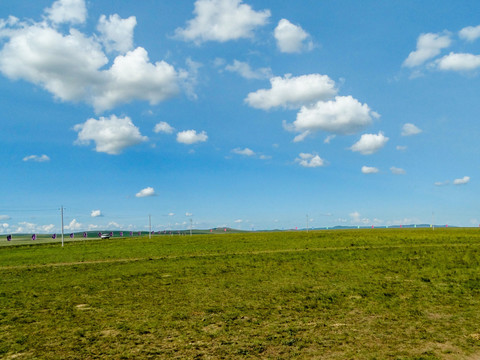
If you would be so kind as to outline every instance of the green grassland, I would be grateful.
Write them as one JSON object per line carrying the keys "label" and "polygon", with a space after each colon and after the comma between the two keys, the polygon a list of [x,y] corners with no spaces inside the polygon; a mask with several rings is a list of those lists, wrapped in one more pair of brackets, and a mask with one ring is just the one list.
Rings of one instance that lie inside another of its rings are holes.
{"label": "green grassland", "polygon": [[63,248],[57,243],[32,244],[0,247],[0,358],[9,359],[181,359],[259,358],[267,359],[479,359],[480,352],[480,229],[385,229],[223,234],[184,236],[149,236],[66,242]]}

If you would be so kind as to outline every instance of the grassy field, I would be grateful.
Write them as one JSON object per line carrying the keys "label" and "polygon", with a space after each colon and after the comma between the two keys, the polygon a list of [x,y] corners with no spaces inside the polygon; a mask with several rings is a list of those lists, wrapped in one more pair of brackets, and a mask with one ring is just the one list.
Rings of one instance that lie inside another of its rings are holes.
{"label": "grassy field", "polygon": [[277,359],[480,359],[480,229],[443,229],[397,229],[349,230],[181,236],[161,236],[67,242],[63,248],[58,243],[0,247],[0,359],[119,359],[190,358],[209,359],[254,358]]}

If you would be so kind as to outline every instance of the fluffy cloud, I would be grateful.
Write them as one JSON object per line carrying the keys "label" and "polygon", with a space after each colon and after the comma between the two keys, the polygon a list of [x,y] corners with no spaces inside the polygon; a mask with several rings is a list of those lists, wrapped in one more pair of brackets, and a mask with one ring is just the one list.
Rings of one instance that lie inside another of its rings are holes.
{"label": "fluffy cloud", "polygon": [[295,131],[302,132],[309,131],[311,132],[320,130],[343,135],[353,134],[363,129],[372,123],[372,116],[377,117],[376,113],[371,111],[367,104],[362,104],[357,100],[350,96],[336,96],[334,100],[330,101],[318,101],[315,105],[302,107],[298,114],[296,119],[293,124]]}
{"label": "fluffy cloud", "polygon": [[146,197],[156,196],[155,191],[153,187],[147,187],[138,192],[135,196],[139,198]]}
{"label": "fluffy cloud", "polygon": [[361,171],[362,173],[367,174],[371,174],[378,173],[379,171],[379,169],[375,167],[362,166]]}
{"label": "fluffy cloud", "polygon": [[419,134],[423,131],[413,124],[409,123],[407,123],[403,125],[401,135],[404,136],[410,136]]}
{"label": "fluffy cloud", "polygon": [[101,217],[102,215],[101,211],[99,210],[92,210],[91,213],[91,217]]}
{"label": "fluffy cloud", "polygon": [[178,132],[177,135],[177,142],[185,144],[193,144],[199,142],[203,142],[207,141],[208,137],[205,131],[200,132],[202,133],[197,133],[196,130],[188,130],[186,131]]}
{"label": "fluffy cloud", "polygon": [[299,163],[300,166],[312,168],[325,166],[325,162],[319,155],[315,154],[305,153],[300,153],[298,158],[294,160]]}
{"label": "fluffy cloud", "polygon": [[55,30],[43,24],[35,24],[28,26],[20,27],[9,33],[10,40],[4,46],[0,53],[0,71],[6,76],[12,79],[22,79],[41,86],[61,100],[68,101],[78,101],[89,97],[89,89],[100,85],[103,80],[99,68],[107,64],[108,60],[102,51],[100,45],[92,39],[86,37],[75,29],[70,30],[70,34],[65,36]]}
{"label": "fluffy cloud", "polygon": [[358,142],[357,142],[349,149],[355,152],[359,152],[364,155],[368,155],[372,154],[376,152],[385,146],[389,139],[389,138],[384,136],[382,132],[377,133],[379,134],[363,134]]}
{"label": "fluffy cloud", "polygon": [[420,35],[417,41],[417,47],[415,51],[411,52],[405,61],[404,60],[403,66],[409,67],[413,67],[420,66],[428,60],[440,54],[441,50],[450,46],[451,42],[450,35],[448,34],[443,35],[432,33],[428,33]]}
{"label": "fluffy cloud", "polygon": [[455,179],[453,182],[454,185],[463,185],[469,183],[470,179],[470,177],[468,176],[464,176],[463,178]]}
{"label": "fluffy cloud", "polygon": [[23,161],[29,161],[42,162],[46,162],[50,161],[50,158],[46,155],[44,154],[40,156],[36,155],[30,155],[23,158]]}
{"label": "fluffy cloud", "polygon": [[236,60],[234,60],[233,64],[225,66],[225,70],[237,73],[241,76],[246,79],[267,79],[271,77],[272,73],[270,68],[260,68],[256,70],[252,70],[249,64],[247,63]]}
{"label": "fluffy cloud", "polygon": [[79,223],[76,219],[74,219],[68,224],[70,225],[65,225],[65,229],[73,231],[79,230],[83,228],[83,224]]}
{"label": "fluffy cloud", "polygon": [[100,18],[97,28],[100,33],[100,39],[108,53],[109,52],[115,51],[123,53],[133,49],[133,41],[134,29],[137,23],[135,16],[130,16],[129,18],[125,19],[120,18],[118,14],[109,15],[108,19],[104,14]]}
{"label": "fluffy cloud", "polygon": [[175,129],[166,122],[162,122],[164,121],[157,123],[154,128],[154,132],[157,133],[162,133],[171,134],[173,133]]}
{"label": "fluffy cloud", "polygon": [[194,10],[195,18],[189,20],[185,29],[177,28],[175,32],[177,37],[186,41],[192,41],[198,44],[207,41],[213,41],[224,42],[244,38],[249,38],[253,37],[253,30],[257,27],[265,25],[270,17],[270,10],[254,11],[248,4],[243,4],[241,0],[196,0]]}
{"label": "fluffy cloud", "polygon": [[96,145],[95,151],[100,152],[104,152],[113,155],[119,155],[125,148],[136,145],[149,139],[141,135],[139,129],[134,125],[129,117],[119,118],[112,114],[109,118],[101,117],[97,120],[92,118],[87,120],[85,123],[75,125],[74,130],[78,132],[78,137],[74,144],[83,145],[88,145],[90,141],[94,141]]}
{"label": "fluffy cloud", "polygon": [[466,27],[460,30],[459,35],[459,37],[467,41],[473,42],[474,41],[478,38],[480,37],[480,25],[475,27],[471,26]]}
{"label": "fluffy cloud", "polygon": [[[0,52],[0,72],[7,77],[14,80],[22,79],[39,86],[53,94],[55,98],[64,101],[82,101],[94,107],[97,113],[108,110],[122,103],[127,103],[134,100],[143,100],[155,104],[178,94],[180,77],[172,66],[163,61],[151,63],[146,50],[140,47],[114,58],[111,68],[104,68],[110,62],[102,48],[102,43],[108,51],[114,50],[124,52],[132,48],[133,28],[136,22],[135,18],[122,19],[115,15],[108,18],[104,17],[100,19],[99,28],[101,33],[99,37],[90,37],[73,28],[67,34],[63,34],[55,25],[46,21],[39,23],[8,20],[0,29],[0,36],[7,40]],[[50,21],[73,21],[76,11],[70,9],[80,4],[84,5],[83,1],[64,0],[55,3],[49,16]]]}
{"label": "fluffy cloud", "polygon": [[443,57],[436,62],[438,69],[448,71],[471,71],[476,69],[480,67],[480,55],[476,55],[465,53],[452,53],[451,53]]}
{"label": "fluffy cloud", "polygon": [[149,62],[148,54],[145,49],[139,47],[134,50],[129,52],[125,55],[120,55],[116,57],[111,68],[105,72],[106,78],[106,82],[102,89],[94,96],[93,101],[95,109],[102,111],[113,108],[119,104],[129,102],[133,100],[143,100],[148,101],[152,105],[156,104],[173,96],[178,94],[179,88],[177,81],[178,77],[174,67],[163,61],[157,62],[153,64]]}
{"label": "fluffy cloud", "polygon": [[232,152],[239,155],[250,156],[254,156],[255,154],[256,153],[252,150],[248,148],[243,149],[237,148],[235,149],[233,149]]}
{"label": "fluffy cloud", "polygon": [[307,44],[303,42],[309,38],[309,34],[303,30],[300,26],[295,25],[285,19],[281,19],[278,24],[274,31],[274,36],[277,42],[277,45],[281,52],[286,53],[298,53],[306,49],[310,49],[314,47],[312,41]]}
{"label": "fluffy cloud", "polygon": [[392,173],[398,175],[402,175],[406,173],[406,171],[404,169],[395,167],[392,166],[390,169]]}
{"label": "fluffy cloud", "polygon": [[294,108],[298,108],[302,106],[311,104],[321,100],[326,100],[336,95],[338,90],[335,87],[335,82],[325,75],[315,74],[304,75],[295,77],[288,74],[283,77],[275,77],[270,79],[271,89],[260,89],[255,92],[249,93],[245,101],[249,106],[259,109],[268,110],[275,107]]}
{"label": "fluffy cloud", "polygon": [[0,215],[0,221],[10,220],[11,218],[10,216],[6,215]]}
{"label": "fluffy cloud", "polygon": [[47,16],[52,22],[57,24],[64,23],[81,24],[85,22],[87,16],[87,12],[84,0],[56,0],[52,5],[52,7],[45,10]]}

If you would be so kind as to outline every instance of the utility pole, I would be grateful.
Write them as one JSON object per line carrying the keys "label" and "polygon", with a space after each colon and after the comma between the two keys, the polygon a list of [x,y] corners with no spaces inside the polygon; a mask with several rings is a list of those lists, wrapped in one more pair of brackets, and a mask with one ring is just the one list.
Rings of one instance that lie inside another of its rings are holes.
{"label": "utility pole", "polygon": [[151,215],[149,215],[149,239],[151,239]]}
{"label": "utility pole", "polygon": [[64,245],[64,222],[63,211],[64,209],[62,204],[61,209],[61,221],[62,237],[62,248]]}
{"label": "utility pole", "polygon": [[192,218],[190,218],[190,236],[192,236]]}
{"label": "utility pole", "polygon": [[309,222],[308,213],[306,216],[306,225],[307,223],[306,230],[308,234],[309,228]]}

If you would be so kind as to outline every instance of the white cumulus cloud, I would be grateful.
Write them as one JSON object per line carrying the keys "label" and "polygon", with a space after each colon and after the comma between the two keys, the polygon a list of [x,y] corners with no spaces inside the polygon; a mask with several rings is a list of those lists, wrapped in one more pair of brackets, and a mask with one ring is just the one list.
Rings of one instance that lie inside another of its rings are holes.
{"label": "white cumulus cloud", "polygon": [[277,42],[277,45],[280,51],[284,53],[298,53],[304,50],[309,50],[313,48],[313,42],[304,43],[309,38],[309,34],[305,31],[299,26],[292,23],[286,19],[281,19],[278,24],[274,31],[274,36]]}
{"label": "white cumulus cloud", "polygon": [[23,161],[29,161],[42,162],[46,162],[50,161],[50,157],[44,154],[42,155],[30,155],[23,158]]}
{"label": "white cumulus cloud", "polygon": [[295,130],[299,132],[311,131],[311,132],[320,130],[336,134],[349,135],[360,131],[372,123],[372,117],[378,117],[378,114],[372,111],[367,104],[362,104],[357,100],[350,96],[336,96],[334,100],[328,101],[320,101],[311,106],[303,106],[298,113],[296,119],[293,124]]}
{"label": "white cumulus cloud", "polygon": [[389,138],[385,136],[381,131],[377,134],[363,134],[358,142],[357,142],[349,148],[354,152],[359,152],[364,155],[368,155],[372,154],[376,152],[385,146],[389,139]]}
{"label": "white cumulus cloud", "polygon": [[415,51],[411,52],[405,61],[404,60],[403,66],[409,67],[413,67],[420,66],[428,60],[440,54],[441,50],[450,46],[451,43],[450,34],[444,34],[444,35],[432,33],[428,33],[420,35],[417,41],[417,47]]}
{"label": "white cumulus cloud", "polygon": [[283,77],[274,77],[270,79],[271,89],[261,89],[248,94],[245,102],[252,107],[259,109],[268,110],[275,107],[292,108],[298,108],[302,106],[311,104],[321,100],[326,100],[331,98],[337,94],[337,90],[335,87],[335,82],[326,75],[316,74],[312,74],[293,77],[288,73]]}
{"label": "white cumulus cloud", "polygon": [[403,125],[401,135],[404,136],[410,136],[419,134],[423,131],[420,129],[415,125],[410,123],[407,123]]}
{"label": "white cumulus cloud", "polygon": [[224,42],[244,38],[252,38],[254,29],[266,24],[270,15],[270,10],[254,11],[251,6],[243,3],[242,0],[196,0],[194,11],[195,17],[189,20],[185,28],[177,28],[175,32],[177,37],[186,41],[192,41],[198,44],[208,41],[213,41]]}
{"label": "white cumulus cloud", "polygon": [[68,224],[70,225],[65,225],[65,229],[73,231],[79,230],[83,228],[83,224],[79,223],[76,219],[74,219]]}
{"label": "white cumulus cloud", "polygon": [[173,133],[175,129],[166,122],[161,121],[155,125],[154,130],[155,133],[162,133],[171,134]]}
{"label": "white cumulus cloud", "polygon": [[104,152],[111,155],[119,155],[125,148],[136,145],[147,140],[147,137],[141,135],[139,129],[134,125],[129,117],[119,118],[112,114],[109,118],[101,117],[97,120],[92,118],[87,120],[85,123],[75,125],[74,130],[78,132],[78,137],[74,144],[83,145],[88,145],[90,141],[94,141],[96,145],[95,150],[98,152]]}
{"label": "white cumulus cloud", "polygon": [[[134,100],[148,101],[154,104],[174,96],[180,92],[179,84],[181,75],[169,64],[163,61],[151,63],[147,51],[141,47],[125,52],[133,48],[133,28],[136,22],[135,18],[122,19],[115,15],[108,18],[102,17],[99,24],[100,36],[89,36],[72,27],[66,34],[52,22],[52,17],[58,12],[55,10],[47,20],[42,22],[25,22],[9,20],[0,27],[0,36],[6,40],[0,51],[0,73],[13,80],[22,79],[39,86],[52,94],[57,99],[64,101],[83,102],[94,107],[97,113],[109,110],[122,103],[128,103]],[[64,11],[64,15],[55,15],[55,21],[74,19],[74,12],[65,4],[84,4],[83,1],[64,0],[55,3]],[[115,50],[122,53],[111,61],[104,52],[102,44],[108,52]],[[111,62],[110,68],[105,66]]]}
{"label": "white cumulus cloud", "polygon": [[91,213],[91,217],[101,217],[102,215],[101,210],[92,210]]}
{"label": "white cumulus cloud", "polygon": [[472,42],[479,38],[480,36],[480,25],[474,27],[473,26],[469,26],[464,28],[460,30],[459,35],[459,37],[467,41]]}
{"label": "white cumulus cloud", "polygon": [[135,196],[139,198],[145,197],[149,197],[154,196],[156,195],[155,191],[153,187],[148,187],[139,191]]}
{"label": "white cumulus cloud", "polygon": [[362,165],[361,171],[362,173],[367,174],[371,174],[378,173],[379,171],[379,169],[375,167],[363,166]]}
{"label": "white cumulus cloud", "polygon": [[438,69],[446,71],[472,71],[480,67],[480,55],[475,55],[467,53],[452,53],[451,53],[443,57],[436,62]]}
{"label": "white cumulus cloud", "polygon": [[201,133],[197,133],[196,130],[185,130],[187,131],[178,132],[177,135],[177,142],[185,144],[193,144],[199,142],[203,142],[207,141],[208,137],[206,132],[202,131]]}
{"label": "white cumulus cloud", "polygon": [[144,48],[139,47],[134,50],[128,52],[124,55],[120,55],[116,57],[110,69],[105,72],[106,78],[106,82],[93,99],[93,104],[96,110],[101,111],[108,110],[122,103],[127,103],[133,100],[141,100],[148,101],[152,106],[179,93],[178,75],[173,66],[163,61],[157,62],[153,64],[149,62],[148,53]]}
{"label": "white cumulus cloud", "polygon": [[58,0],[53,3],[51,8],[47,8],[45,11],[49,19],[53,22],[58,24],[63,23],[81,24],[85,22],[87,15],[87,11],[86,6],[84,0]]}
{"label": "white cumulus cloud", "polygon": [[470,177],[468,176],[464,176],[463,178],[459,178],[454,180],[453,183],[455,185],[462,185],[466,184],[470,182]]}
{"label": "white cumulus cloud", "polygon": [[325,165],[325,161],[318,155],[317,154],[305,153],[300,153],[298,158],[294,160],[299,163],[300,166],[305,167],[313,168],[317,167],[321,167]]}
{"label": "white cumulus cloud", "polygon": [[134,29],[137,23],[135,15],[123,20],[118,14],[109,15],[108,19],[105,15],[101,16],[98,23],[97,28],[100,33],[100,40],[103,44],[107,52],[116,51],[122,53],[132,50],[133,44]]}

